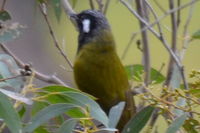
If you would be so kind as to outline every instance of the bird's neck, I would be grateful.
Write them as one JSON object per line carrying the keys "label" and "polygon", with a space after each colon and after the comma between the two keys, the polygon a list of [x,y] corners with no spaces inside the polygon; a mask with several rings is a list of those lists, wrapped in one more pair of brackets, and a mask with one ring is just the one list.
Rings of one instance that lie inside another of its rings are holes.
{"label": "bird's neck", "polygon": [[95,35],[92,37],[87,37],[87,35],[85,35],[85,38],[88,40],[84,41],[80,41],[82,40],[80,38],[83,38],[83,35],[79,35],[79,41],[78,51],[79,51],[83,48],[92,48],[96,49],[95,48],[100,50],[101,48],[101,50],[106,49],[111,49],[115,50],[115,42],[111,31],[109,30],[103,30],[102,28],[101,32],[99,32]]}

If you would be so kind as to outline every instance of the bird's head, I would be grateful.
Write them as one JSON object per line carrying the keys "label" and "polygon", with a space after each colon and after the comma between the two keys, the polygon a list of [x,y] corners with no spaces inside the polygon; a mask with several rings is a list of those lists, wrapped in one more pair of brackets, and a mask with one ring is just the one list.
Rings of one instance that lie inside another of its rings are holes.
{"label": "bird's head", "polygon": [[85,10],[78,14],[75,14],[71,15],[71,18],[74,23],[75,23],[77,30],[78,28],[79,34],[79,45],[88,44],[86,43],[95,42],[97,40],[105,39],[105,34],[110,33],[111,35],[111,32],[109,24],[106,18],[101,12],[94,10]]}

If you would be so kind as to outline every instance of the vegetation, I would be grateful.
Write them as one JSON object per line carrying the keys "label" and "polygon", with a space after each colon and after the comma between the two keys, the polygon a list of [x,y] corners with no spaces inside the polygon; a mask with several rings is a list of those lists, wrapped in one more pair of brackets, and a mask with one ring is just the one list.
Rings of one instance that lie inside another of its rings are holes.
{"label": "vegetation", "polygon": [[[140,31],[133,33],[123,53],[122,58],[125,58],[136,36],[140,34],[141,36],[137,43],[138,50],[142,53],[143,64],[133,64],[125,66],[126,71],[130,81],[133,96],[136,100],[135,107],[137,108],[137,112],[124,127],[122,133],[159,132],[158,127],[163,123],[167,123],[167,127],[162,131],[168,133],[174,133],[178,132],[183,133],[196,133],[200,132],[200,113],[199,109],[200,101],[200,69],[191,70],[189,75],[185,74],[185,67],[182,62],[189,45],[196,40],[196,43],[200,38],[200,30],[193,31],[193,34],[189,34],[189,27],[191,24],[191,20],[194,14],[194,7],[199,4],[199,0],[190,0],[186,2],[183,0],[168,0],[169,8],[163,7],[160,1],[154,0],[115,0],[124,6],[131,14],[135,16],[139,23]],[[6,44],[15,39],[23,36],[23,31],[26,27],[18,23],[10,22],[15,14],[11,15],[5,6],[8,1],[2,0],[0,11],[0,44],[1,48],[4,53],[0,55],[0,132],[23,133],[69,133],[73,132],[80,133],[92,133],[101,131],[118,132],[116,126],[122,113],[125,103],[123,101],[112,107],[108,115],[104,112],[95,100],[96,98],[70,86],[55,75],[46,75],[38,71],[32,66],[22,61],[8,48]],[[76,6],[79,0],[35,0],[40,12],[44,18],[55,47],[72,70],[74,68],[69,58],[62,49],[60,44],[52,27],[50,16],[48,14],[49,4],[54,10],[54,14],[59,22],[61,15],[65,10],[66,16],[75,11],[71,8]],[[170,58],[169,62],[164,64],[168,66],[167,75],[162,73],[164,65],[161,66],[159,70],[151,67],[150,55],[150,41],[149,34],[152,34],[166,49]],[[105,14],[108,12],[111,0],[87,0],[88,4],[90,8],[99,10]],[[171,42],[169,43],[163,31],[164,27],[161,22],[166,16],[170,16],[170,30]],[[36,79],[49,84],[41,87],[34,82]],[[183,31],[181,43],[178,39],[180,27]],[[159,17],[155,10],[156,7],[164,14]],[[189,13],[183,17],[182,12],[186,7]],[[181,44],[181,49],[177,44]],[[162,122],[159,118],[163,118]]]}

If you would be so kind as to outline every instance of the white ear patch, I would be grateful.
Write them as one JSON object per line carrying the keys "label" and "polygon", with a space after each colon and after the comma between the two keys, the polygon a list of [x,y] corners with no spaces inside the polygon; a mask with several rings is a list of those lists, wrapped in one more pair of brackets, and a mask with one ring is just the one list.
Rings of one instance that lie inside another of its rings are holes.
{"label": "white ear patch", "polygon": [[85,19],[82,21],[83,27],[83,32],[88,33],[90,30],[90,20],[89,19]]}

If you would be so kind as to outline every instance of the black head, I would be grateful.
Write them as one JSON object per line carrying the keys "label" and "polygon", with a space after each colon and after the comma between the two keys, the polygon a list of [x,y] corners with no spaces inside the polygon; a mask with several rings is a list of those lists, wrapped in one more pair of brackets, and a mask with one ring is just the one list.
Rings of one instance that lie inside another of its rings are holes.
{"label": "black head", "polygon": [[93,40],[98,38],[102,33],[102,31],[106,30],[110,30],[110,27],[107,20],[104,15],[100,12],[95,10],[85,10],[78,14],[74,15],[71,16],[72,19],[76,21],[76,24],[79,31],[79,45],[81,45],[89,42]]}

